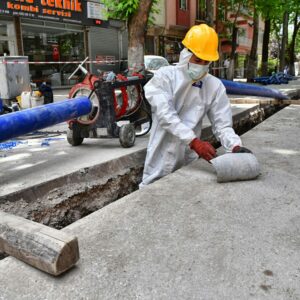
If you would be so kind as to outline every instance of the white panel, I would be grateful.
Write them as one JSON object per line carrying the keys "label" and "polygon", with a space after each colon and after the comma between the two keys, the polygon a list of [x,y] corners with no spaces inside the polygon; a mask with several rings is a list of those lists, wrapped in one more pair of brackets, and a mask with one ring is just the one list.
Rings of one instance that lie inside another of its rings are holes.
{"label": "white panel", "polygon": [[[119,60],[119,50],[118,29],[90,27],[89,36],[89,40],[90,58],[95,61],[97,56],[115,56],[116,60]],[[110,70],[114,70],[115,72],[119,70],[119,65],[117,62],[116,65],[108,65],[108,66],[93,64],[92,68],[92,72],[96,72],[98,68],[99,69],[106,71]]]}

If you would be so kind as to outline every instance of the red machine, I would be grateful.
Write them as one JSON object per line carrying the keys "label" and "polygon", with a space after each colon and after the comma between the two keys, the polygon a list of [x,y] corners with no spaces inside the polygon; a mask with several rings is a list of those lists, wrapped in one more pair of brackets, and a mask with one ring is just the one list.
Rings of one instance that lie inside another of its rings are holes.
{"label": "red machine", "polygon": [[[90,114],[70,121],[69,122],[68,140],[71,145],[75,146],[80,145],[85,137],[105,137],[102,135],[97,134],[97,128],[107,128],[107,137],[119,137],[120,142],[123,147],[130,147],[134,144],[135,136],[142,136],[146,134],[150,131],[152,122],[151,117],[150,107],[144,96],[143,87],[145,80],[141,74],[136,73],[129,77],[120,74],[108,73],[102,73],[97,76],[90,73],[82,66],[87,62],[88,56],[76,69],[69,77],[70,80],[80,69],[86,76],[82,82],[75,85],[70,91],[69,98],[73,98],[84,95],[89,97],[92,103],[93,108]],[[105,106],[106,113],[103,115],[103,107]]]}

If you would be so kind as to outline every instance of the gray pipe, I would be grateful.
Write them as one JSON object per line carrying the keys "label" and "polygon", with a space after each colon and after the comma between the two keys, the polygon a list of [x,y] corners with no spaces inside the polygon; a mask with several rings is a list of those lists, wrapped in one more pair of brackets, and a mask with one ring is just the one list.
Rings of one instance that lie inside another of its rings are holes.
{"label": "gray pipe", "polygon": [[244,180],[249,180],[254,179],[258,177],[260,173],[260,167],[258,162],[256,158],[253,154],[249,153],[229,153],[222,155],[215,158],[210,161],[212,164],[217,174],[217,182],[224,182]]}

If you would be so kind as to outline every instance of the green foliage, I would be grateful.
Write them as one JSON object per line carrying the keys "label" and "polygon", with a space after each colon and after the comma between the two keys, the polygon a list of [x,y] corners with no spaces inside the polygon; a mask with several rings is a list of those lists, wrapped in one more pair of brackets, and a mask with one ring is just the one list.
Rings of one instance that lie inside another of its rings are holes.
{"label": "green foliage", "polygon": [[158,4],[159,0],[154,0],[152,5],[148,20],[148,25],[154,25],[155,23],[155,15],[159,14],[160,10],[159,11]]}
{"label": "green foliage", "polygon": [[201,10],[203,10],[207,7],[206,6],[205,0],[198,0],[198,5]]}
{"label": "green foliage", "polygon": [[139,5],[139,0],[103,0],[104,3],[108,9],[108,17],[117,19],[126,20],[135,13]]}
{"label": "green foliage", "polygon": [[[103,2],[106,6],[108,9],[108,17],[110,18],[122,20],[127,20],[131,18],[136,12],[139,6],[140,0],[103,0]],[[158,7],[157,9],[157,4],[159,0],[153,0],[153,2],[149,18],[149,22],[152,23],[154,22],[154,15],[159,12]]]}
{"label": "green foliage", "polygon": [[297,54],[300,55],[300,34],[298,34],[296,38],[295,45],[295,50],[296,56]]}
{"label": "green foliage", "polygon": [[70,38],[68,38],[64,40],[60,45],[61,54],[64,55],[66,55],[70,53],[72,48],[72,42]]}
{"label": "green foliage", "polygon": [[269,59],[268,62],[268,75],[270,75],[277,70],[278,64],[278,60],[276,59]]}
{"label": "green foliage", "polygon": [[[268,66],[267,68],[268,76],[272,75],[273,71],[274,73],[276,69],[277,71],[278,65],[278,59],[276,58],[269,58],[268,61]],[[257,76],[262,76],[262,71],[261,62],[260,60],[259,65],[257,72]]]}
{"label": "green foliage", "polygon": [[236,66],[234,67],[239,68],[244,68],[245,65],[246,55],[239,55],[237,59]]}
{"label": "green foliage", "polygon": [[274,0],[270,1],[262,0],[255,0],[255,4],[257,11],[261,14],[263,18],[272,19],[278,18],[278,17],[282,19],[282,18],[284,11],[285,6],[283,5],[283,1],[281,0]]}

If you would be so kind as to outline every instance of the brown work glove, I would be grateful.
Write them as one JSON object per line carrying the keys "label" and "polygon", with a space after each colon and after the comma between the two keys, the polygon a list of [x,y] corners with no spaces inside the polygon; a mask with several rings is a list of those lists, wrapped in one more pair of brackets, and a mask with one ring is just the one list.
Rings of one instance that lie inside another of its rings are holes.
{"label": "brown work glove", "polygon": [[209,161],[216,156],[216,151],[214,147],[208,142],[201,141],[200,139],[196,138],[192,140],[192,141],[190,144],[190,148],[196,152],[199,156],[208,161]]}
{"label": "brown work glove", "polygon": [[245,147],[244,147],[237,145],[238,146],[234,146],[233,150],[232,148],[232,153],[252,153],[252,151],[248,149]]}

